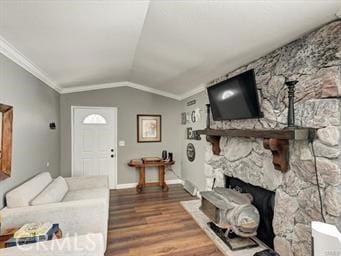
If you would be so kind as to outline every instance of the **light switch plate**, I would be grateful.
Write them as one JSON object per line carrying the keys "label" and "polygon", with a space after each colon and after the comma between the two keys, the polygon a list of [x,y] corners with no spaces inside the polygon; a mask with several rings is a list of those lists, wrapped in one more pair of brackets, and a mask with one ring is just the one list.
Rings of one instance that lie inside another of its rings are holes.
{"label": "light switch plate", "polygon": [[124,140],[120,140],[122,141],[119,141],[119,146],[123,147],[123,146],[127,145],[126,144]]}

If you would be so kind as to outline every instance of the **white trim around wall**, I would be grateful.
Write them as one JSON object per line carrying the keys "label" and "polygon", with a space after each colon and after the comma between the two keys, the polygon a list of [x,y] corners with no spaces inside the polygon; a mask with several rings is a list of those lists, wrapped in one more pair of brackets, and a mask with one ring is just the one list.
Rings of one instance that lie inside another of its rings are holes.
{"label": "white trim around wall", "polygon": [[[126,183],[124,184],[118,184],[116,185],[116,189],[123,189],[130,188],[134,188],[136,187],[138,183]],[[183,184],[183,181],[180,179],[176,179],[172,180],[166,180],[166,184],[168,185],[175,184]],[[156,180],[155,182],[157,182]]]}
{"label": "white trim around wall", "polygon": [[151,93],[166,97],[180,101],[192,96],[205,90],[206,86],[202,84],[196,88],[183,94],[179,95],[178,95],[161,90],[160,90],[139,84],[130,82],[128,81],[123,81],[121,82],[107,83],[91,85],[72,87],[68,88],[64,88],[61,90],[61,94],[65,94],[79,92],[96,90],[103,89],[113,88],[124,87],[124,86]]}
{"label": "white trim around wall", "polygon": [[47,85],[58,92],[61,93],[62,90],[60,86],[58,86],[56,82],[49,78],[47,74],[31,61],[12,45],[2,37],[0,35],[0,53],[1,53],[8,58],[36,77],[46,84]]}
{"label": "white trim around wall", "polygon": [[168,92],[156,89],[150,87],[127,81],[123,81],[121,82],[107,83],[91,85],[81,86],[76,87],[64,88],[62,89],[61,94],[73,93],[76,92],[89,91],[103,89],[122,87],[127,86],[125,87],[129,87],[143,91],[151,93],[170,98],[178,100],[181,100],[179,96],[175,94],[169,93]]}
{"label": "white trim around wall", "polygon": [[206,85],[202,85],[204,84],[201,85],[194,89],[185,93],[180,96],[179,95],[179,100],[183,100],[188,98],[194,95],[204,91],[206,90]]}

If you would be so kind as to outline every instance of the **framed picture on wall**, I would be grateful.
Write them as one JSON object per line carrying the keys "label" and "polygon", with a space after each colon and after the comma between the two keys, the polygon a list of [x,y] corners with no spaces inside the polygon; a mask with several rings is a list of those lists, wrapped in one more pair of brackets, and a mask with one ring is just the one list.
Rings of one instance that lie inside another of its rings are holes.
{"label": "framed picture on wall", "polygon": [[152,142],[161,142],[161,115],[147,115],[139,114],[141,115],[137,115],[137,142],[139,143]]}

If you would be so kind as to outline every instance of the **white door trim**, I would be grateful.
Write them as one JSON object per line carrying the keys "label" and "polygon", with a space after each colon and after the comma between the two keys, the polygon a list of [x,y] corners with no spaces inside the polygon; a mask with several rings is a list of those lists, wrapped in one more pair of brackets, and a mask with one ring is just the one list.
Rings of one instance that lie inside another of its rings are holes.
{"label": "white door trim", "polygon": [[115,116],[114,120],[115,120],[114,124],[115,128],[116,143],[115,148],[115,156],[116,154],[114,166],[115,165],[114,181],[113,187],[109,188],[112,189],[116,189],[118,181],[117,182],[118,174],[117,176],[118,171],[117,166],[118,153],[117,140],[118,139],[117,134],[118,133],[117,128],[117,122],[118,116],[117,118],[118,108],[116,107],[107,107],[89,106],[71,106],[71,176],[73,176],[74,170],[74,110],[77,109],[111,109],[115,112]]}

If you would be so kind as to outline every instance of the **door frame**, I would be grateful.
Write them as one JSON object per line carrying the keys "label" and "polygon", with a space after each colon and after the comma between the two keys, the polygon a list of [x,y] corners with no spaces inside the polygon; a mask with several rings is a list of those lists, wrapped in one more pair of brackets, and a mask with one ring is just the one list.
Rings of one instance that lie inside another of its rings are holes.
{"label": "door frame", "polygon": [[118,143],[117,118],[118,108],[116,107],[110,107],[90,106],[73,106],[72,104],[71,109],[71,166],[71,176],[73,176],[74,170],[74,119],[74,111],[77,109],[112,109],[114,112],[114,124],[115,130],[116,144],[114,145],[115,149],[115,160],[114,162],[115,172],[113,175],[112,179],[114,182],[110,188],[108,189],[115,189],[117,188],[118,180],[117,181],[118,175],[117,163],[118,155],[118,146],[117,148]]}

